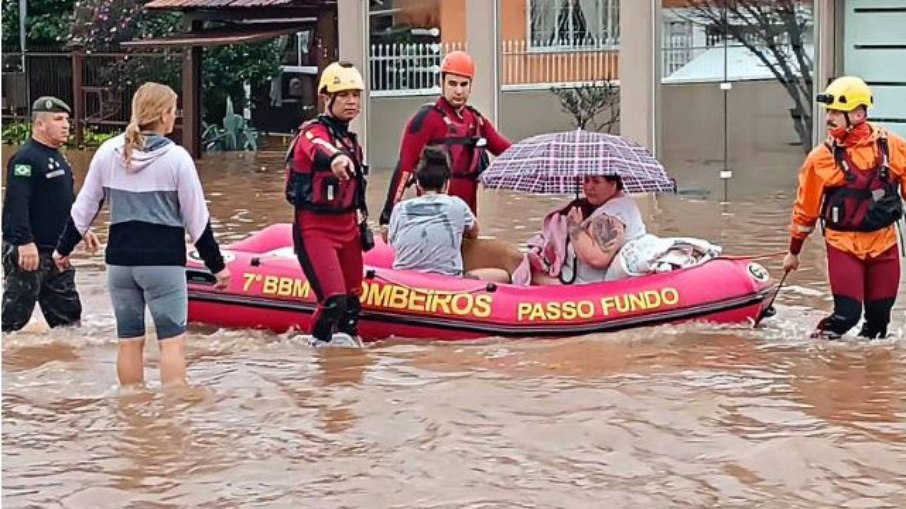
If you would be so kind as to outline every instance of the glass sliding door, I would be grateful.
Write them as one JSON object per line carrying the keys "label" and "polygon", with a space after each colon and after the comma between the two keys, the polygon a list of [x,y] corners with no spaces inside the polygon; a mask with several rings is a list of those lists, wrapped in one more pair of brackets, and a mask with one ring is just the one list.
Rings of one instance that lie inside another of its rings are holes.
{"label": "glass sliding door", "polygon": [[684,192],[723,201],[752,197],[795,188],[797,169],[812,143],[812,105],[815,50],[812,2],[792,0],[662,0],[662,85],[661,92],[662,158],[684,184]]}

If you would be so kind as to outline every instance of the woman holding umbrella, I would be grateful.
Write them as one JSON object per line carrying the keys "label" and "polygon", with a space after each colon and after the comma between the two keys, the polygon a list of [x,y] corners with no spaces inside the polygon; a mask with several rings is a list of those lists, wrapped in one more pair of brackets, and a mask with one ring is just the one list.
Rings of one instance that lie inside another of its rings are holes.
{"label": "woman holding umbrella", "polygon": [[[646,232],[638,207],[624,192],[646,193],[653,192],[676,192],[676,183],[649,151],[635,143],[618,136],[579,130],[534,136],[519,142],[493,161],[480,178],[486,189],[501,189],[544,194],[565,194],[576,192],[577,200],[565,208],[547,216],[543,235],[529,242],[536,263],[545,258],[550,264],[532,263],[533,269],[529,274],[524,263],[513,275],[513,281],[526,283],[543,270],[561,282],[588,282],[606,280],[608,270],[625,242],[644,236]],[[561,267],[569,261],[567,255],[574,252],[575,271],[571,274],[561,274]],[[552,282],[556,280],[537,276],[536,282]],[[585,199],[577,199],[580,184],[585,194]],[[566,249],[567,238],[571,247]]]}
{"label": "woman holding umbrella", "polygon": [[562,268],[556,278],[550,275],[551,259],[547,262],[548,267],[538,264],[532,264],[532,283],[537,284],[553,284],[568,283],[583,284],[616,279],[608,270],[627,241],[640,238],[646,234],[646,228],[638,206],[632,198],[623,193],[622,179],[617,176],[586,176],[582,185],[584,198],[574,200],[566,207],[552,213],[545,225],[556,223],[566,226],[566,236],[555,233],[563,228],[547,228],[542,237],[546,242],[561,244],[563,249],[546,250],[551,253],[561,251],[565,254],[562,267],[568,267],[571,274],[563,274]]}
{"label": "woman holding umbrella", "polygon": [[583,214],[580,207],[573,207],[567,216],[567,226],[569,239],[573,246],[577,260],[575,279],[575,283],[588,283],[615,278],[607,276],[609,268],[624,244],[628,241],[640,238],[646,234],[646,228],[639,209],[635,201],[624,193],[622,179],[617,176],[590,176],[584,178],[583,189],[585,202],[595,209],[589,214]]}

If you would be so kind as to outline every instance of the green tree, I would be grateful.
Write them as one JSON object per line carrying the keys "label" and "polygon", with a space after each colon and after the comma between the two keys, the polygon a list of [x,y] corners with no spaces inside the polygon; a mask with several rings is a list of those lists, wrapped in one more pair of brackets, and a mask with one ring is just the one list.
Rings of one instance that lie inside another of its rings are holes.
{"label": "green tree", "polygon": [[[72,13],[75,0],[29,0],[27,5],[28,15],[26,22],[26,46],[28,50],[53,51],[63,51],[67,42]],[[19,37],[19,0],[2,0],[2,43],[4,52],[16,52],[21,51]]]}
{"label": "green tree", "polygon": [[[178,27],[180,18],[177,13],[161,13],[145,11],[140,3],[128,0],[81,0],[75,7],[70,30],[70,44],[83,48],[88,53],[123,53],[120,43],[139,38],[166,34]],[[119,58],[90,57],[87,64],[100,82],[91,84],[111,87],[118,94],[131,93],[137,84],[153,80],[178,89],[180,82],[181,55],[160,52],[161,57],[130,57],[126,54]]]}
{"label": "green tree", "polygon": [[258,88],[280,72],[284,41],[278,39],[271,41],[247,44],[222,46],[206,49],[204,53],[202,74],[203,104],[206,118],[219,122],[223,117],[228,95],[234,103],[240,109],[250,105],[246,104],[243,85],[247,80],[253,88]]}

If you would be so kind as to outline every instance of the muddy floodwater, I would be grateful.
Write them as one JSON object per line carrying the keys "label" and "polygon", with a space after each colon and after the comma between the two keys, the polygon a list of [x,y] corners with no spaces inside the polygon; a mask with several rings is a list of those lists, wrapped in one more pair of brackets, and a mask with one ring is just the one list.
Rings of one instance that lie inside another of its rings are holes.
{"label": "muddy floodwater", "polygon": [[[2,503],[4,508],[622,508],[906,508],[906,293],[903,283],[894,313],[893,338],[879,342],[818,343],[807,335],[830,306],[822,244],[818,235],[807,243],[802,265],[777,300],[778,314],[760,330],[699,325],[666,326],[568,339],[491,339],[465,343],[385,341],[357,351],[311,350],[294,337],[261,332],[193,327],[188,340],[190,391],[166,394],[159,388],[156,345],[148,345],[147,388],[123,392],[116,383],[114,324],[101,258],[75,257],[85,312],[82,328],[50,332],[38,318],[22,332],[4,335],[2,347]],[[723,246],[727,254],[758,256],[784,250],[793,187],[765,181],[762,188],[746,189],[745,199],[727,204],[686,195],[643,201],[648,229],[659,234],[703,237]],[[206,156],[199,168],[221,242],[225,244],[292,216],[282,197],[281,154]],[[557,198],[485,192],[480,199],[482,233],[518,243],[532,235]],[[369,192],[372,211],[378,211],[387,186],[388,171],[374,171]],[[69,153],[81,179],[89,155]],[[776,276],[780,257],[762,260]]]}

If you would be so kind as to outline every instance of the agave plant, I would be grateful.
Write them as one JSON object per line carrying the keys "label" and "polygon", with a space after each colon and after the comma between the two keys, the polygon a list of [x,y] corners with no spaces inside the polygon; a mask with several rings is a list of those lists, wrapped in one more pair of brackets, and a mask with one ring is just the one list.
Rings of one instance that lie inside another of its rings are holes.
{"label": "agave plant", "polygon": [[228,95],[222,126],[211,124],[203,123],[202,141],[206,151],[233,151],[238,150],[257,151],[258,131],[247,123],[246,119],[235,113],[232,100]]}

